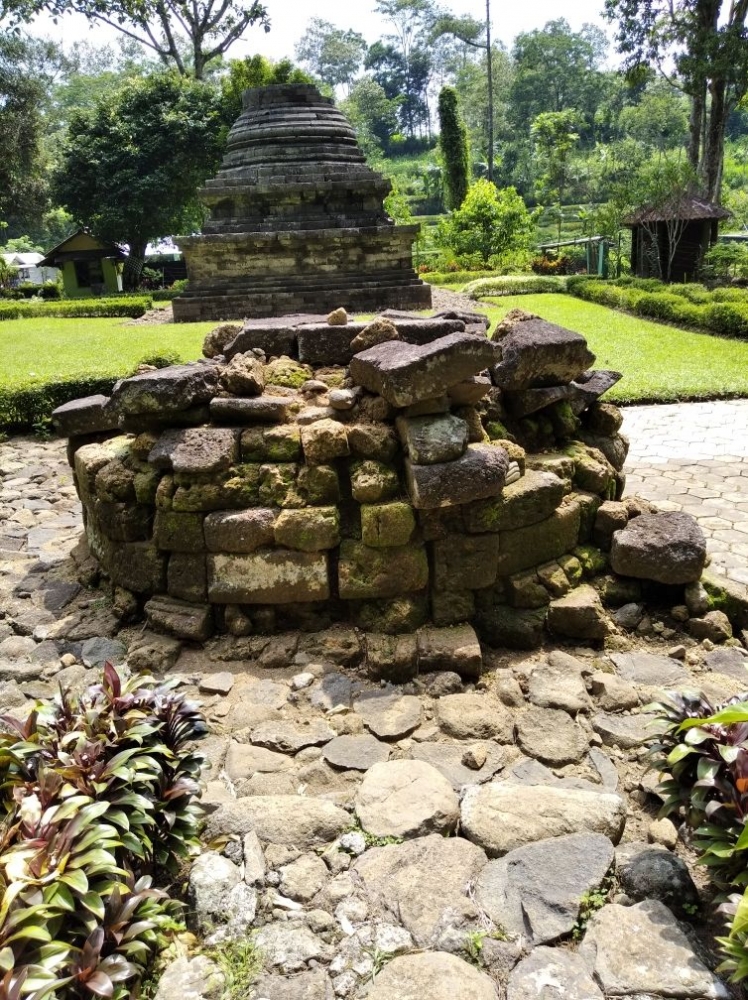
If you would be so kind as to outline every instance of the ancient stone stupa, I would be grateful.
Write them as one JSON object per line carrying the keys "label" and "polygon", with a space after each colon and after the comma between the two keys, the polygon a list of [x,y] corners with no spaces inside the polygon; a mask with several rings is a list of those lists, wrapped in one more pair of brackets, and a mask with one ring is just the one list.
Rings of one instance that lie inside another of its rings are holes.
{"label": "ancient stone stupa", "polygon": [[281,316],[296,313],[327,313],[332,303],[353,311],[371,311],[383,308],[428,308],[431,304],[431,288],[417,278],[412,266],[412,246],[419,226],[396,226],[386,213],[382,204],[391,182],[367,166],[351,126],[339,110],[312,85],[283,85],[246,90],[243,100],[244,110],[229,133],[228,150],[217,176],[208,181],[200,196],[211,212],[201,236],[180,237],[189,275],[189,290],[174,301],[175,321]]}

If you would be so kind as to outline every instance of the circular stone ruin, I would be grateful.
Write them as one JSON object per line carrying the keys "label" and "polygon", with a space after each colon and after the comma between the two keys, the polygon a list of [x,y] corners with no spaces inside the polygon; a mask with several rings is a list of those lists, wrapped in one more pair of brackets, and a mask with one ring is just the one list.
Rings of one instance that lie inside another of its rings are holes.
{"label": "circular stone ruin", "polygon": [[204,361],[140,373],[115,385],[111,398],[96,396],[63,405],[54,413],[58,428],[69,437],[69,455],[83,509],[88,546],[113,586],[133,593],[152,629],[200,642],[216,631],[240,636],[296,630],[315,631],[339,622],[364,630],[370,672],[396,680],[411,674],[415,664],[449,667],[469,676],[480,671],[479,637],[493,647],[535,648],[547,632],[587,640],[602,640],[612,627],[606,609],[641,599],[643,587],[679,587],[699,578],[705,559],[704,535],[687,515],[654,514],[646,501],[623,497],[626,446],[619,409],[598,398],[620,377],[614,372],[589,370],[595,360],[582,336],[526,314],[510,314],[489,341],[483,315],[450,312],[428,318],[392,312],[368,324],[351,322],[341,309],[327,318],[294,317],[219,327],[206,337]]}

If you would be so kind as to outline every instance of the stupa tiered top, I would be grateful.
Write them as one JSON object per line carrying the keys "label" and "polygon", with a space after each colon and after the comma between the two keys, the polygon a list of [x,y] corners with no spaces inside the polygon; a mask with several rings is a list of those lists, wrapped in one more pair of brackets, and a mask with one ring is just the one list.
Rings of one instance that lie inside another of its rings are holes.
{"label": "stupa tiered top", "polygon": [[200,236],[180,238],[189,274],[189,291],[173,302],[176,321],[276,316],[302,312],[328,312],[331,302],[353,311],[371,311],[386,308],[428,308],[431,303],[430,287],[419,280],[412,267],[412,246],[418,226],[396,226],[384,211],[383,201],[390,189],[390,181],[367,166],[351,126],[332,102],[311,85],[283,85],[246,90],[243,99],[243,111],[229,133],[227,153],[216,177],[208,181],[200,194],[211,215]]}

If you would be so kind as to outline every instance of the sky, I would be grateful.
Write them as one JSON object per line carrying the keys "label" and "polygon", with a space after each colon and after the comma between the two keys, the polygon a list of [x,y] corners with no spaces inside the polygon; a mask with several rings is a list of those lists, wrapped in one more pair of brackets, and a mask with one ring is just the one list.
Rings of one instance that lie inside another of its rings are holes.
{"label": "sky", "polygon": [[[310,19],[317,17],[326,20],[340,28],[358,30],[370,44],[388,30],[386,22],[374,12],[374,0],[265,0],[273,28],[267,34],[257,27],[249,29],[245,37],[228,52],[231,58],[258,53],[275,60],[285,57],[293,58],[295,45],[302,35]],[[568,0],[560,6],[556,0],[526,0],[509,4],[504,0],[493,0],[491,17],[494,37],[509,47],[518,33],[540,28],[549,20],[564,16],[573,30],[578,30],[584,22],[592,22],[605,29],[605,24],[599,12],[603,5],[582,0]],[[86,19],[79,15],[67,15],[54,24],[50,18],[38,18],[33,29],[33,34],[50,36],[67,48],[77,41],[86,40],[94,44],[116,41],[117,31],[103,27],[90,28]],[[485,17],[485,0],[443,0],[439,5],[459,15],[469,14],[479,20]]]}

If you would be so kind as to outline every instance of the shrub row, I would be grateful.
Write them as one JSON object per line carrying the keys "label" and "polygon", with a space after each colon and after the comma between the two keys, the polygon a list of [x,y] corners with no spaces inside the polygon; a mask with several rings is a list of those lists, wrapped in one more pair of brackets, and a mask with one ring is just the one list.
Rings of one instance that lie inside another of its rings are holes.
{"label": "shrub row", "polygon": [[568,292],[587,301],[636,314],[654,320],[692,327],[729,337],[748,338],[748,296],[738,290],[724,289],[709,292],[701,286],[666,286],[659,282],[652,284],[649,279],[637,282],[598,282],[585,280],[571,280],[567,286]]}
{"label": "shrub row", "polygon": [[113,377],[101,377],[93,376],[77,376],[48,383],[36,382],[20,383],[16,382],[12,385],[0,385],[0,428],[4,432],[18,433],[43,428],[48,424],[52,411],[60,405],[78,398],[96,394],[110,394],[117,379]]}
{"label": "shrub row", "polygon": [[39,317],[88,318],[99,317],[120,317],[139,318],[151,307],[153,299],[149,296],[54,301],[0,302],[0,321]]}
{"label": "shrub row", "polygon": [[434,285],[458,284],[473,281],[477,279],[497,276],[501,272],[494,270],[484,270],[476,271],[456,270],[458,271],[434,272],[419,272],[419,276],[425,281]]}
{"label": "shrub row", "polygon": [[12,288],[0,289],[0,299],[9,299],[13,300],[30,299],[39,296],[43,299],[58,300],[62,297],[62,291],[60,285],[51,282],[43,284],[26,283]]}
{"label": "shrub row", "polygon": [[554,293],[564,292],[567,287],[567,278],[559,276],[524,275],[505,275],[501,276],[481,279],[471,282],[464,287],[463,293],[476,300],[490,296],[502,296],[545,293]]}

